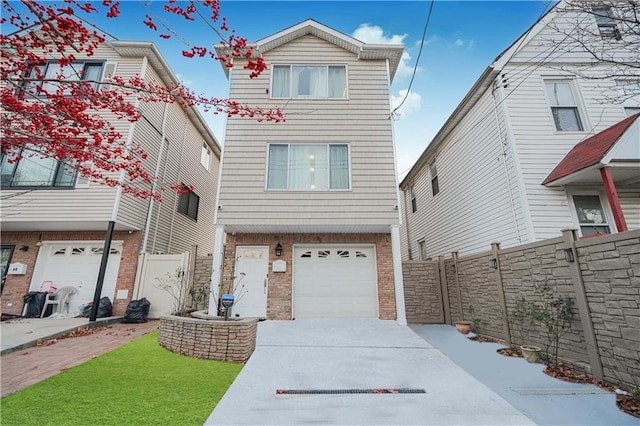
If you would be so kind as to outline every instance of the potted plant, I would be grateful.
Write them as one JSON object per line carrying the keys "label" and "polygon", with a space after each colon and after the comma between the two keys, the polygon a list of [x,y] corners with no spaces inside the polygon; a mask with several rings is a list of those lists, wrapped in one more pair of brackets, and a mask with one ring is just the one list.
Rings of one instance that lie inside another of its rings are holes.
{"label": "potted plant", "polygon": [[520,350],[525,360],[531,363],[539,363],[540,359],[541,348],[536,346],[530,345],[521,345]]}
{"label": "potted plant", "polygon": [[458,331],[463,334],[468,334],[471,330],[471,322],[469,321],[462,320],[456,322],[455,326]]}

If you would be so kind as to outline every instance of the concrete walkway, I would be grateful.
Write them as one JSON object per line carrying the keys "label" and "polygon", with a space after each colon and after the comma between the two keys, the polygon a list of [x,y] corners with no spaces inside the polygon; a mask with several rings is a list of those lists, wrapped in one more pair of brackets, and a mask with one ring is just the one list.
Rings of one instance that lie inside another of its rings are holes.
{"label": "concrete walkway", "polygon": [[411,329],[428,341],[463,369],[503,398],[518,410],[539,425],[617,425],[640,425],[640,420],[619,410],[615,403],[615,395],[592,385],[571,383],[552,378],[543,373],[544,366],[540,364],[529,364],[524,359],[505,357],[495,352],[504,345],[493,343],[471,341],[448,325],[411,325]]}
{"label": "concrete walkway", "polygon": [[[265,425],[274,424],[377,424],[394,425],[403,424],[426,425],[526,425],[534,423],[504,399],[461,368],[406,326],[397,326],[395,322],[364,319],[327,319],[321,320],[269,321],[259,324],[256,350],[230,388],[207,420],[206,425],[237,424]],[[335,390],[412,389],[426,391],[420,394],[360,394],[280,395],[275,392],[279,389],[290,390]]]}

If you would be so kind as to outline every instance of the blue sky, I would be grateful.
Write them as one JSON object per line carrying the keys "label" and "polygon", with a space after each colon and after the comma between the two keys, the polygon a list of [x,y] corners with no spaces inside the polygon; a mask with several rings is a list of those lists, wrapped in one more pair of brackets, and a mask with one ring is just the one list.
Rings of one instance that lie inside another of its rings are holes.
{"label": "blue sky", "polygon": [[[506,48],[535,22],[549,6],[549,1],[447,1],[437,0],[434,6],[417,72],[408,98],[400,112],[402,116],[394,122],[395,137],[399,174],[404,174],[413,164],[485,68]],[[431,1],[406,1],[258,1],[222,0],[221,13],[237,34],[246,37],[251,43],[310,18],[368,43],[400,42],[406,45],[406,55],[392,86],[392,96],[398,100],[407,91]],[[91,19],[97,26],[121,40],[142,40],[156,43],[174,71],[187,85],[197,92],[212,96],[227,97],[228,84],[221,67],[216,61],[186,59],[181,54],[184,45],[176,39],[164,40],[141,24],[145,11],[144,5],[136,1],[124,1],[121,6],[122,16],[116,19],[96,18],[95,14]],[[188,42],[198,45],[210,45],[219,41],[213,32],[202,25],[193,25],[172,17],[170,23]],[[206,114],[205,118],[220,142],[224,142],[224,121],[222,117]],[[156,11],[161,5],[152,2],[150,7]]]}

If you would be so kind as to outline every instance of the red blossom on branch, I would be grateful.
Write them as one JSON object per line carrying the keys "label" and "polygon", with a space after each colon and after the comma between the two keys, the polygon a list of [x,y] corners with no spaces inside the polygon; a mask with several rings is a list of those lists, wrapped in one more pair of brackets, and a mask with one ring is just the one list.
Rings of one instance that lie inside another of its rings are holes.
{"label": "red blossom on branch", "polygon": [[[181,84],[166,85],[139,77],[104,76],[101,80],[92,80],[71,65],[93,55],[106,38],[75,16],[77,11],[102,14],[114,18],[120,15],[119,1],[107,0],[95,3],[66,0],[63,8],[53,3],[24,0],[19,3],[4,1],[2,23],[7,22],[19,31],[9,34],[0,34],[0,75],[4,84],[0,87],[0,106],[3,112],[0,118],[0,152],[10,162],[33,156],[54,158],[63,162],[83,177],[111,187],[120,186],[124,192],[137,197],[161,199],[166,186],[179,193],[193,189],[180,184],[162,182],[150,170],[146,153],[137,141],[127,141],[118,130],[117,122],[134,123],[143,116],[137,105],[156,102],[176,103],[185,108],[200,106],[209,113],[251,118],[260,121],[281,122],[285,119],[280,109],[260,109],[228,99],[212,98],[197,94]],[[253,50],[247,48],[246,40],[231,34],[223,44],[229,53],[218,57],[206,47],[192,46],[185,56],[211,57],[219,60],[226,66],[233,66],[233,58],[249,58],[245,68],[252,70],[251,77],[256,78],[267,67],[262,58],[252,58]],[[191,21],[203,16],[198,6],[210,9],[209,20],[214,23],[220,19],[219,0],[208,0],[196,3],[190,1],[185,8],[170,0],[163,10]],[[156,32],[157,27],[151,16],[147,15],[140,22]],[[48,64],[56,64],[59,68],[45,68]],[[222,25],[227,31],[226,20],[222,17]],[[158,37],[169,38],[170,34],[162,33]],[[218,29],[214,29],[220,38],[224,38]],[[53,74],[50,69],[59,69]]]}

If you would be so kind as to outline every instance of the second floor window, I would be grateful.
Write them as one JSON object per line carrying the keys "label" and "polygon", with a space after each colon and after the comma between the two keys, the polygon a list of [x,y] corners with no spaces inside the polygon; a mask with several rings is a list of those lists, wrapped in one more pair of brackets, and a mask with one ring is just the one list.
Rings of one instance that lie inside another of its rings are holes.
{"label": "second floor window", "polygon": [[208,145],[205,143],[202,144],[201,153],[201,158],[200,160],[202,165],[209,171],[210,169],[212,152]]}
{"label": "second floor window", "polygon": [[567,81],[554,81],[550,82],[546,82],[546,91],[555,125],[556,131],[583,131],[583,125],[580,116],[575,96],[573,92],[571,83]]}
{"label": "second floor window", "polygon": [[347,98],[346,71],[346,66],[321,66],[299,65],[274,65],[273,70],[271,95],[275,98]]}
{"label": "second floor window", "polygon": [[[13,154],[3,155],[0,164],[1,187],[6,188],[23,188],[46,187],[74,187],[76,179],[76,172],[74,168],[54,158],[44,157],[34,151],[25,148],[18,154]],[[16,161],[19,155],[22,157]]]}
{"label": "second floor window", "polygon": [[433,197],[439,193],[439,186],[437,169],[435,160],[429,166],[431,182],[432,192]]}
{"label": "second floor window", "polygon": [[344,144],[299,144],[295,145],[273,144],[269,146],[269,152],[267,176],[267,189],[312,190],[346,190],[350,188],[349,154],[348,145]]}
{"label": "second floor window", "polygon": [[[79,81],[83,80],[94,81],[99,81],[102,74],[103,64],[94,62],[74,62],[67,66],[62,67],[58,62],[51,62],[46,64],[42,64],[31,67],[29,78],[33,80],[23,86],[23,90],[28,93],[36,95],[38,86],[50,93],[56,92],[59,83],[55,81],[36,81],[41,79],[50,80],[48,79],[67,81]],[[65,88],[64,94],[71,94],[70,90]],[[94,90],[97,90],[99,84],[93,83]]]}
{"label": "second floor window", "polygon": [[178,202],[178,206],[177,211],[187,216],[196,221],[197,221],[198,216],[199,200],[199,196],[194,193],[188,186],[184,185],[184,192],[179,195]]}
{"label": "second floor window", "polygon": [[411,207],[412,213],[415,213],[417,210],[417,201],[416,196],[414,190],[414,186],[412,186],[410,187],[410,191]]}

